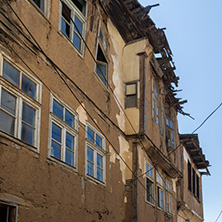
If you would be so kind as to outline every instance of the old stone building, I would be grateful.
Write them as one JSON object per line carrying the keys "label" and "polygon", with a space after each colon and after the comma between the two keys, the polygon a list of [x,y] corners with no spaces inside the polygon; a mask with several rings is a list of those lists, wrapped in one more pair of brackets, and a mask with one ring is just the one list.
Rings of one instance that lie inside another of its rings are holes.
{"label": "old stone building", "polygon": [[179,79],[174,72],[175,68],[170,48],[163,29],[158,29],[148,14],[152,6],[142,7],[137,0],[1,0],[0,5],[0,171],[0,221],[12,222],[73,221],[118,221],[122,222],[135,221],[203,221],[203,208],[200,169],[206,169],[207,175],[209,163],[205,158],[199,146],[197,135],[186,134],[178,135],[177,113],[185,114],[181,105],[186,102],[176,98],[176,89]]}

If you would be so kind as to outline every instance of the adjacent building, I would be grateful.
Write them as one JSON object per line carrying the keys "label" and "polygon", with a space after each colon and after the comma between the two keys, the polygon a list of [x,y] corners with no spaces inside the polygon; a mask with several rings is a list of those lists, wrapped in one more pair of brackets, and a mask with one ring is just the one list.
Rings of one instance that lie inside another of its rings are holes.
{"label": "adjacent building", "polygon": [[177,113],[185,114],[181,105],[186,102],[176,98],[178,79],[174,72],[175,68],[170,48],[163,29],[157,28],[148,14],[152,6],[142,7],[137,0],[53,0],[2,0],[0,10],[0,173],[0,221],[12,222],[49,221],[107,221],[134,222],[151,221],[203,221],[203,209],[201,176],[208,173],[209,162],[205,158],[200,147],[197,135],[178,133]]}

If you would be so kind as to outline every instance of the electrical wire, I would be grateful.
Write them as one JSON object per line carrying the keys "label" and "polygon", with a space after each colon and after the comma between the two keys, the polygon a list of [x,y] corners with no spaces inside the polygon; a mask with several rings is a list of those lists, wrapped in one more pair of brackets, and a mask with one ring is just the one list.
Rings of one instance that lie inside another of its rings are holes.
{"label": "electrical wire", "polygon": [[220,217],[222,213],[222,210],[221,210],[215,222],[217,222]]}

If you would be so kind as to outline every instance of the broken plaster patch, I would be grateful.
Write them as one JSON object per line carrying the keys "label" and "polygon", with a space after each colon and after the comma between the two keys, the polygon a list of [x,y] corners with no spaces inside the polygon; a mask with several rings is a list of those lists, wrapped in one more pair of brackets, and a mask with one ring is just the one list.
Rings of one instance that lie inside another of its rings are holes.
{"label": "broken plaster patch", "polygon": [[84,107],[85,109],[85,106],[83,102],[76,110],[77,114],[78,112],[79,117],[79,121],[85,125],[86,125],[86,122],[88,119],[86,112],[83,108]]}
{"label": "broken plaster patch", "polygon": [[110,158],[110,162],[114,163],[115,164],[116,157],[116,153],[111,146],[110,144],[109,146]]}
{"label": "broken plaster patch", "polygon": [[123,136],[119,136],[118,139],[119,141],[120,153],[119,153],[122,158],[127,162],[125,164],[122,159],[119,156],[116,158],[120,160],[120,169],[122,173],[122,180],[124,184],[126,182],[124,181],[128,178],[128,174],[126,174],[130,172],[128,170],[126,164],[127,163],[129,167],[131,167],[131,163],[130,161],[132,157],[127,161],[128,158],[126,159],[127,156],[132,155],[131,152],[129,150],[130,147],[129,144]]}
{"label": "broken plaster patch", "polygon": [[123,84],[121,78],[121,73],[118,56],[117,54],[111,56],[113,61],[113,81],[114,87],[115,85],[114,93],[117,98],[119,102],[120,103],[117,102],[118,105],[120,110],[119,114],[116,115],[117,121],[118,121],[118,125],[123,131],[125,128],[125,117],[123,112],[120,106],[119,107],[119,103],[121,104],[124,104],[124,98],[123,91],[124,93]]}

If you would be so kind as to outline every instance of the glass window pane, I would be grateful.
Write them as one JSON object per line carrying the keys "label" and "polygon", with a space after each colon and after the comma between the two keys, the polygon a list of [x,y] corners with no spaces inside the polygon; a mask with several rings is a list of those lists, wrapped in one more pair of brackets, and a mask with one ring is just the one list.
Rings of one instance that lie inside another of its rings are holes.
{"label": "glass window pane", "polygon": [[87,174],[91,176],[93,176],[93,164],[89,162],[87,162]]}
{"label": "glass window pane", "polygon": [[74,29],[76,32],[77,33],[80,35],[82,34],[82,29],[83,25],[82,22],[77,18],[79,17],[75,17],[75,24]]}
{"label": "glass window pane", "polygon": [[147,188],[146,186],[147,190],[146,188],[147,194],[147,200],[148,202],[153,203],[154,198],[153,195],[153,182],[147,178],[146,179],[146,184]]}
{"label": "glass window pane", "polygon": [[14,127],[15,119],[4,112],[0,110],[0,130],[1,130],[13,136],[14,136]]}
{"label": "glass window pane", "polygon": [[101,181],[103,181],[103,173],[102,169],[97,168],[97,179]]}
{"label": "glass window pane", "polygon": [[21,140],[31,145],[33,145],[34,141],[34,129],[32,127],[25,125],[27,124],[22,124],[22,127]]}
{"label": "glass window pane", "polygon": [[1,101],[1,107],[5,110],[12,114],[13,115],[15,115],[16,103],[16,97],[15,97],[3,89],[2,88]]}
{"label": "glass window pane", "polygon": [[103,35],[101,29],[99,35],[99,36],[102,42],[103,42]]}
{"label": "glass window pane", "polygon": [[72,150],[73,150],[74,146],[74,138],[71,134],[67,133],[66,134],[66,147],[67,147]]}
{"label": "glass window pane", "polygon": [[87,129],[87,138],[94,143],[94,133],[88,126]]}
{"label": "glass window pane", "polygon": [[74,115],[72,115],[69,111],[65,110],[65,122],[72,127],[74,127]]}
{"label": "glass window pane", "polygon": [[101,168],[103,168],[102,156],[98,154],[97,155],[97,166]]}
{"label": "glass window pane", "polygon": [[66,149],[65,158],[65,162],[70,165],[73,166],[73,159],[74,153]]}
{"label": "glass window pane", "polygon": [[81,46],[81,40],[79,36],[74,32],[73,35],[74,35],[73,38],[73,43],[80,52]]}
{"label": "glass window pane", "polygon": [[61,142],[61,128],[56,125],[53,123],[52,124],[52,138],[59,142]]}
{"label": "glass window pane", "polygon": [[23,91],[27,94],[34,99],[35,99],[36,93],[36,84],[28,78],[26,76],[22,75],[22,91]]}
{"label": "glass window pane", "polygon": [[166,118],[166,125],[169,126],[169,120],[170,119]]}
{"label": "glass window pane", "polygon": [[44,12],[44,0],[33,0],[38,7]]}
{"label": "glass window pane", "polygon": [[102,148],[102,138],[96,134],[96,145],[101,148]]}
{"label": "glass window pane", "polygon": [[62,17],[61,22],[61,29],[64,34],[69,38],[70,34],[70,26]]}
{"label": "glass window pane", "polygon": [[61,119],[63,120],[63,108],[57,101],[53,100],[53,113]]}
{"label": "glass window pane", "polygon": [[4,60],[3,63],[3,77],[4,77],[13,84],[18,87],[19,87],[19,71],[10,64]]}
{"label": "glass window pane", "polygon": [[93,162],[93,150],[88,147],[87,148],[87,160],[90,160],[88,161]]}
{"label": "glass window pane", "polygon": [[85,0],[72,0],[72,1],[76,6],[83,14],[84,16],[85,14],[86,4]]}
{"label": "glass window pane", "polygon": [[66,21],[70,23],[71,15],[71,11],[63,1],[62,3],[62,15],[65,19]]}
{"label": "glass window pane", "polygon": [[22,116],[22,120],[27,123],[33,126],[35,125],[35,110],[28,105],[24,103],[23,102]]}
{"label": "glass window pane", "polygon": [[174,122],[170,121],[170,126],[173,130],[173,123]]}
{"label": "glass window pane", "polygon": [[51,156],[58,158],[56,159],[61,159],[61,146],[57,143],[53,141],[51,141]]}
{"label": "glass window pane", "polygon": [[102,81],[105,85],[107,81],[106,79],[107,75],[106,74],[106,65],[102,64],[101,64],[97,62],[96,71],[96,72],[101,80],[102,80]]}

